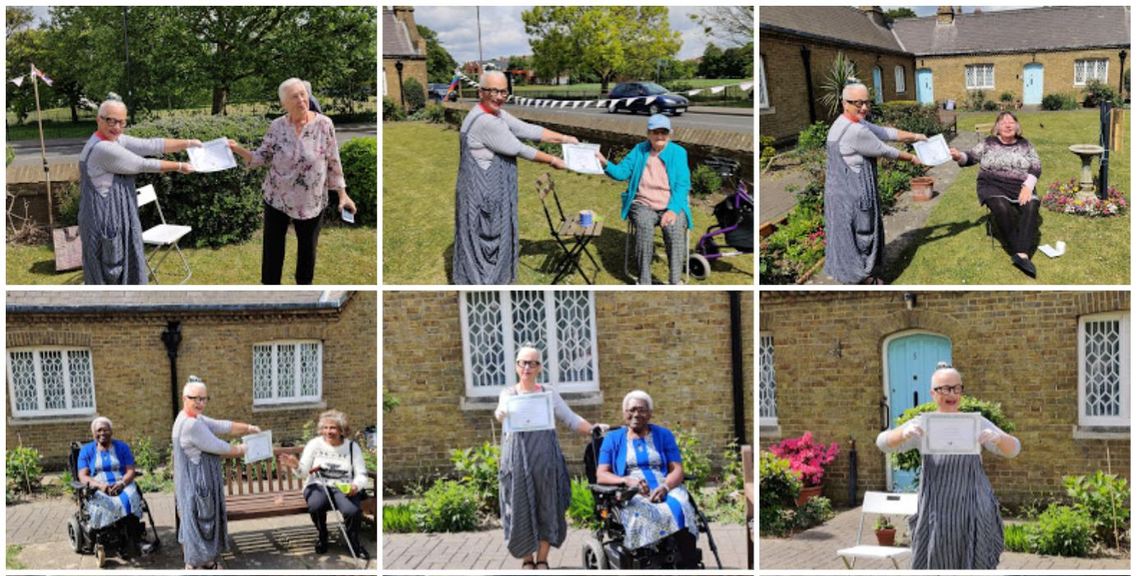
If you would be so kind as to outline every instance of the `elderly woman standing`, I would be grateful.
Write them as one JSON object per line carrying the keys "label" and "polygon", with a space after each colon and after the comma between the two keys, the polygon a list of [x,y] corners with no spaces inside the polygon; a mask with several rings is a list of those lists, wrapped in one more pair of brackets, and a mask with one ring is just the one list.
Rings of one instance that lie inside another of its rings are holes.
{"label": "elderly woman standing", "polygon": [[230,148],[242,158],[249,169],[268,164],[269,168],[262,186],[265,203],[261,279],[262,284],[280,285],[285,254],[286,231],[291,222],[297,237],[298,247],[295,280],[298,285],[312,284],[314,273],[322,214],[328,203],[328,190],[336,190],[338,194],[338,208],[356,214],[356,206],[348,196],[333,123],[328,117],[310,110],[309,95],[304,82],[297,78],[290,78],[281,83],[279,90],[280,101],[287,114],[272,121],[259,148],[252,153],[233,140],[228,141]]}
{"label": "elderly woman standing", "polygon": [[[912,538],[912,569],[991,570],[997,567],[1004,542],[1000,508],[983,468],[979,454],[924,454],[922,460],[917,515],[910,517],[909,522]],[[931,378],[931,390],[939,413],[957,413],[964,390],[960,373],[946,363],[939,363]],[[925,416],[919,416],[897,428],[879,433],[876,445],[884,452],[903,452],[919,448],[925,429]],[[983,417],[978,442],[989,451],[1005,458],[1013,458],[1019,454],[1021,447],[1019,440]]]}
{"label": "elderly woman standing", "polygon": [[695,509],[684,486],[683,462],[675,437],[670,430],[650,423],[653,415],[653,400],[648,394],[639,389],[626,394],[622,407],[626,427],[611,432],[605,437],[598,455],[597,479],[599,484],[620,485],[638,489],[639,493],[617,512],[625,533],[625,545],[631,549],[644,547],[670,537],[674,539],[681,558],[680,568],[698,568],[696,539],[699,533]]}
{"label": "elderly woman standing", "polygon": [[138,214],[135,178],[136,174],[178,171],[184,174],[193,172],[192,164],[143,157],[183,151],[188,148],[201,145],[201,141],[157,138],[143,139],[124,135],[127,122],[126,104],[115,100],[106,100],[100,106],[96,117],[97,130],[88,140],[79,156],[80,180],[80,205],[78,219],[81,239],[84,283],[90,285],[139,285],[147,283],[148,271],[142,240],[142,231]]}
{"label": "elderly woman standing", "polygon": [[307,477],[303,493],[312,520],[318,531],[318,541],[314,548],[317,554],[327,553],[329,536],[327,525],[327,512],[334,507],[327,497],[330,493],[335,500],[335,507],[344,517],[350,544],[357,557],[367,560],[370,555],[359,542],[358,535],[362,517],[361,501],[363,492],[368,487],[368,477],[362,448],[355,442],[348,439],[349,429],[347,418],[344,413],[336,410],[327,410],[320,415],[318,421],[320,435],[307,443],[300,459],[290,454],[280,454],[278,458],[283,466],[292,469],[297,477]]}
{"label": "elderly woman standing", "polygon": [[182,546],[186,569],[220,568],[220,557],[226,546],[227,529],[224,484],[220,458],[242,456],[246,447],[242,444],[232,446],[217,435],[241,435],[260,432],[259,428],[249,424],[209,418],[202,413],[209,399],[206,385],[197,376],[190,376],[183,390],[183,409],[178,415],[172,428],[172,449],[176,503],[181,522],[178,531],[178,539]]}
{"label": "elderly woman standing", "polygon": [[520,139],[553,143],[578,143],[577,139],[520,120],[502,109],[509,95],[506,78],[502,72],[490,71],[482,73],[479,82],[480,101],[465,118],[460,129],[460,163],[456,182],[455,231],[452,280],[454,284],[510,284],[516,279],[519,253],[518,196],[518,175],[516,157],[547,164],[558,170],[566,168],[563,160],[522,143]]}
{"label": "elderly woman standing", "polygon": [[963,167],[979,163],[981,167],[977,179],[977,193],[980,203],[988,208],[1012,255],[1012,264],[1029,277],[1036,278],[1036,270],[1031,260],[1037,248],[1040,221],[1039,200],[1035,194],[1035,185],[1041,173],[1041,161],[1033,145],[1023,137],[1020,125],[1014,113],[1005,111],[997,116],[990,136],[967,152],[950,149],[951,156]]}
{"label": "elderly woman standing", "polygon": [[883,157],[921,164],[917,156],[889,146],[884,141],[912,142],[926,140],[926,136],[893,128],[877,126],[868,120],[871,102],[867,86],[856,83],[845,86],[842,95],[843,112],[832,124],[826,140],[827,166],[824,196],[824,209],[826,241],[824,272],[837,281],[846,284],[882,284],[880,267],[883,261],[885,239],[877,185],[877,158]]}
{"label": "elderly woman standing", "polygon": [[551,393],[555,417],[569,428],[583,435],[590,435],[593,425],[572,411],[555,389],[536,383],[541,369],[541,354],[536,348],[525,346],[518,350],[515,368],[520,382],[501,391],[495,418],[504,423],[499,471],[501,516],[508,550],[514,558],[523,558],[522,569],[550,568],[547,561],[550,546],[560,547],[567,535],[566,511],[571,499],[570,479],[555,429],[531,431],[512,431],[507,420],[509,399],[514,396],[543,392]]}
{"label": "elderly woman standing", "polygon": [[141,495],[134,481],[136,474],[133,454],[128,444],[113,438],[113,424],[107,417],[96,417],[91,424],[91,431],[94,439],[82,447],[79,453],[77,464],[78,481],[97,490],[87,504],[90,528],[95,530],[109,526],[126,516],[131,518],[131,532],[137,536],[142,536],[143,528],[140,521],[144,514]]}
{"label": "elderly woman standing", "polygon": [[647,285],[652,283],[651,265],[654,251],[654,232],[657,225],[662,229],[669,265],[669,284],[679,284],[687,260],[685,236],[692,223],[688,199],[691,186],[691,179],[686,149],[671,141],[671,122],[667,116],[656,114],[648,119],[648,140],[633,147],[619,164],[610,163],[598,152],[597,157],[607,175],[616,180],[630,182],[622,197],[621,218],[633,220],[636,239],[636,255],[639,273],[639,284]]}

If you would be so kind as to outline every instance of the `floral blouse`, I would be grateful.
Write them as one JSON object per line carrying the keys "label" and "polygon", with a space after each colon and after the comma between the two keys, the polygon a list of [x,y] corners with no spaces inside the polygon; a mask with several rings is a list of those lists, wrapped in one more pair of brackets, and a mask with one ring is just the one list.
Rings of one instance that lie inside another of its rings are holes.
{"label": "floral blouse", "polygon": [[265,201],[271,206],[297,220],[308,220],[319,216],[328,203],[328,190],[345,189],[345,181],[333,124],[327,116],[316,113],[314,119],[304,126],[299,136],[285,115],[272,122],[259,148],[254,151],[250,169],[268,164],[269,168],[262,186]]}

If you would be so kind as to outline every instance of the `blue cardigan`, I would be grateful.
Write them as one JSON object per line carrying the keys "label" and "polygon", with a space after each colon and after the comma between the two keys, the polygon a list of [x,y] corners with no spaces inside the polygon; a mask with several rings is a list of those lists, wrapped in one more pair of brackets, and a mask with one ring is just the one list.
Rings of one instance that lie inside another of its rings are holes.
{"label": "blue cardigan", "polygon": [[[670,196],[667,209],[678,214],[683,213],[686,217],[687,225],[690,230],[693,226],[689,204],[689,194],[691,187],[691,179],[686,150],[682,146],[670,141],[661,152],[659,156],[665,166],[669,182]],[[621,219],[627,220],[629,211],[635,198],[643,171],[651,150],[651,142],[643,141],[632,148],[619,164],[608,162],[605,168],[605,174],[618,181],[628,181],[629,185],[622,196]]]}
{"label": "blue cardigan", "polygon": [[[606,464],[610,466],[614,474],[620,477],[626,476],[626,455],[627,451],[626,428],[623,427],[610,431],[604,439],[598,457],[598,465]],[[661,473],[667,475],[669,465],[673,462],[682,463],[681,455],[673,433],[666,428],[650,424],[650,434],[655,448],[662,456]]]}

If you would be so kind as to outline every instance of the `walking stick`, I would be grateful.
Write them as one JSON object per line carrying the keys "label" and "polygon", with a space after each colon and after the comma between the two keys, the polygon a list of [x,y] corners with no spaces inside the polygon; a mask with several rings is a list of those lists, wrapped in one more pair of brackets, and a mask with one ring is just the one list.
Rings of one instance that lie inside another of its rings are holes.
{"label": "walking stick", "polygon": [[317,481],[321,485],[332,508],[337,514],[339,520],[340,530],[343,536],[351,554],[359,566],[359,558],[355,550],[346,528],[345,518],[339,509],[326,483],[320,467],[317,467],[309,471],[317,477]]}

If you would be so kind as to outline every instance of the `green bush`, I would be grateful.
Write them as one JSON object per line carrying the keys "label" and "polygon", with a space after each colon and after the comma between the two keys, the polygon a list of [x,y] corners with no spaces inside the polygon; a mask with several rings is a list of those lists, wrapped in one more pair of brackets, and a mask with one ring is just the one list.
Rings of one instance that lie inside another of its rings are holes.
{"label": "green bush", "polygon": [[819,121],[801,131],[798,136],[797,149],[801,152],[825,148],[827,136],[830,128],[827,123]]}
{"label": "green bush", "polygon": [[793,522],[794,529],[799,530],[805,530],[821,524],[834,517],[834,513],[831,506],[829,499],[821,496],[816,496],[811,498],[802,506],[796,509]]}
{"label": "green bush", "polygon": [[579,477],[573,479],[571,483],[571,500],[567,513],[570,523],[575,527],[592,531],[597,529],[601,523],[596,517],[595,502],[587,480]]}
{"label": "green bush", "polygon": [[931,136],[943,132],[938,117],[937,107],[930,105],[922,105],[915,101],[891,101],[883,104],[881,117],[875,120],[882,125],[890,126],[907,131]]}
{"label": "green bush", "polygon": [[983,103],[982,108],[985,111],[995,111],[999,110],[999,105],[995,102],[991,100],[987,100]]}
{"label": "green bush", "polygon": [[771,158],[775,156],[777,152],[774,146],[775,142],[774,137],[768,136],[760,136],[761,158],[761,166],[766,164]]}
{"label": "green bush", "polygon": [[823,257],[825,249],[825,232],[823,228],[823,217],[820,201],[818,210],[813,209],[811,205],[797,204],[787,218],[786,222],[767,238],[761,242],[761,254],[768,258],[768,269],[761,269],[761,282],[767,284],[789,283],[794,281],[812,267]]}
{"label": "green bush", "polygon": [[1091,520],[1097,541],[1109,546],[1118,547],[1123,536],[1116,536],[1129,534],[1130,497],[1128,480],[1097,470],[1093,475],[1064,476],[1063,481],[1067,494],[1073,501],[1076,509],[1086,513]]}
{"label": "green bush", "polygon": [[1029,553],[1033,552],[1029,538],[1031,531],[1031,526],[1022,524],[1006,524],[1004,527],[1004,540],[1005,550],[1012,552]]}
{"label": "green bush", "polygon": [[57,197],[59,208],[58,207],[59,218],[57,225],[64,227],[74,226],[78,225],[78,216],[81,196],[79,187],[77,182],[70,182],[67,186]]}
{"label": "green bush", "polygon": [[976,90],[969,94],[969,107],[973,110],[978,111],[982,110],[986,99],[985,94],[982,90]]}
{"label": "green bush", "polygon": [[385,533],[409,533],[417,531],[417,526],[414,515],[412,505],[404,503],[392,506],[383,505],[382,516],[383,529]]}
{"label": "green bush", "polygon": [[6,144],[6,166],[10,165],[15,156],[14,149],[11,144]]}
{"label": "green bush", "polygon": [[423,108],[426,102],[426,94],[425,89],[417,79],[413,78],[407,78],[403,84],[403,90],[404,102],[409,113],[413,114]]}
{"label": "green bush", "polygon": [[135,466],[137,470],[151,474],[164,462],[162,451],[154,446],[153,442],[149,436],[143,436],[130,443],[131,449],[135,459]]}
{"label": "green bush", "polygon": [[[377,138],[372,136],[351,139],[340,148],[341,161],[345,178],[347,192],[356,204],[357,212],[355,221],[358,225],[377,226],[377,163],[378,153]],[[331,202],[332,208],[335,208],[335,202]]]}
{"label": "green bush", "polygon": [[1004,103],[1011,103],[1014,101],[1015,97],[1014,93],[1010,91],[1005,91],[1000,94],[999,100]]}
{"label": "green bush", "polygon": [[1053,93],[1043,97],[1041,104],[1043,110],[1073,110],[1079,107],[1076,97],[1070,94],[1063,94]]}
{"label": "green bush", "polygon": [[411,506],[414,520],[419,531],[436,533],[441,532],[460,532],[472,530],[478,526],[479,510],[479,496],[473,487],[453,480],[438,479],[424,494],[422,498],[413,502]]}
{"label": "green bush", "polygon": [[886,214],[891,213],[896,204],[898,195],[903,193],[909,189],[911,177],[903,171],[897,170],[890,170],[880,173],[878,180],[878,192],[882,214]]}
{"label": "green bush", "polygon": [[441,104],[429,103],[410,117],[411,120],[424,121],[434,124],[441,124],[445,122],[445,108]]}
{"label": "green bush", "polygon": [[[797,475],[791,470],[790,463],[765,450],[760,452],[759,474],[760,479],[759,494],[760,532],[764,534],[782,535],[792,527],[794,503],[801,491],[801,483]],[[792,516],[788,517],[790,511]]]}
{"label": "green bush", "polygon": [[711,474],[712,466],[711,459],[707,451],[702,448],[698,438],[694,433],[678,428],[674,433],[681,456],[685,477],[685,484],[687,489],[692,492],[699,492],[705,485]]}
{"label": "green bush", "polygon": [[1075,557],[1086,557],[1091,548],[1093,533],[1092,519],[1084,512],[1070,507],[1052,504],[1040,516],[1038,522],[1033,528],[1029,536],[1030,545],[1035,553],[1047,555],[1055,555]]}
{"label": "green bush", "polygon": [[1117,103],[1119,100],[1117,93],[1110,85],[1096,80],[1090,80],[1085,84],[1083,107],[1098,107],[1101,102]]}
{"label": "green bush", "polygon": [[383,108],[382,113],[382,117],[383,121],[401,121],[405,119],[405,114],[399,103],[393,100],[390,97],[384,96],[382,103]]}
{"label": "green bush", "polygon": [[[959,411],[963,413],[980,412],[982,416],[1007,433],[1015,432],[1015,424],[1005,416],[1000,403],[980,400],[967,395],[961,397]],[[897,468],[908,471],[918,471],[921,466],[921,457],[919,451],[916,449],[901,453],[890,454],[890,459]],[[923,413],[936,411],[936,403],[931,401],[906,410],[895,422],[899,426]]]}
{"label": "green bush", "polygon": [[[215,172],[184,175],[175,173],[143,174],[138,177],[137,185],[154,184],[167,221],[193,227],[188,242],[197,247],[218,247],[247,240],[261,227],[263,208],[261,187],[265,169],[251,170],[239,168]],[[195,116],[166,118],[141,123],[131,129],[131,136],[209,140],[226,137],[237,141],[251,151],[259,146],[270,123],[262,116]],[[140,214],[144,228],[157,222],[157,213],[150,206]],[[184,153],[165,155],[168,160],[187,161]]]}
{"label": "green bush", "polygon": [[710,194],[717,193],[721,190],[722,180],[715,170],[704,164],[700,164],[691,173],[692,194],[701,196]]}
{"label": "green bush", "polygon": [[40,487],[43,479],[42,456],[40,452],[34,448],[21,446],[6,451],[6,469],[7,489],[15,493],[30,493]]}
{"label": "green bush", "polygon": [[463,450],[453,449],[451,453],[451,461],[455,469],[461,476],[461,480],[473,489],[479,500],[479,507],[482,512],[496,515],[499,511],[499,500],[498,495],[500,446],[489,442],[485,442],[480,446]]}

